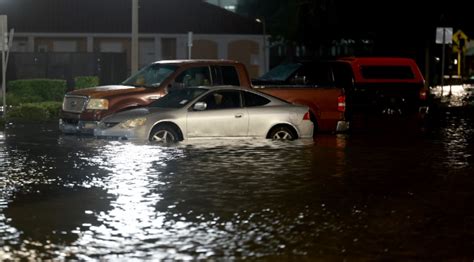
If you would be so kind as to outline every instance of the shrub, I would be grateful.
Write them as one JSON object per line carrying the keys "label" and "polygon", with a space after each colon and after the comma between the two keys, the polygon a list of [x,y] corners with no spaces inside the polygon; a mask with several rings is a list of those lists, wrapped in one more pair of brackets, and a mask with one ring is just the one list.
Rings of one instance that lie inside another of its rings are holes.
{"label": "shrub", "polygon": [[7,93],[6,98],[7,105],[11,106],[15,106],[19,105],[23,103],[34,103],[41,102],[43,99],[39,96],[27,95],[23,96],[19,96],[11,93]]}
{"label": "shrub", "polygon": [[19,119],[33,121],[44,121],[58,119],[59,115],[62,104],[61,102],[57,102],[49,101],[50,102],[28,103],[23,104],[10,108],[7,112],[7,117],[13,119]]}
{"label": "shrub", "polygon": [[75,89],[80,89],[98,86],[99,84],[99,78],[96,76],[79,76],[74,78],[75,84]]}
{"label": "shrub", "polygon": [[26,79],[24,80],[16,80],[8,82],[8,94],[14,96],[17,100],[12,102],[12,104],[17,103],[23,103],[45,101],[62,101],[64,95],[66,91],[66,80],[48,79]]}

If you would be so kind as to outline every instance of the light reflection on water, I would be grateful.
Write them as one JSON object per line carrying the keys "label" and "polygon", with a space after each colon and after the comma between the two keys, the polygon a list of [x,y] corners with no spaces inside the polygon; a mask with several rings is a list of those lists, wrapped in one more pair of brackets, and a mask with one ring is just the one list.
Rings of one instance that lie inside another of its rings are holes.
{"label": "light reflection on water", "polygon": [[[264,140],[199,140],[166,147],[59,135],[53,127],[46,125],[33,134],[27,126],[15,126],[0,134],[0,243],[0,259],[28,258],[33,259],[183,259],[287,259],[303,257],[329,260],[345,258],[362,259],[401,258],[465,258],[472,254],[469,244],[450,245],[454,242],[464,242],[474,231],[474,212],[459,208],[474,199],[473,183],[468,175],[473,173],[473,135],[472,120],[452,117],[432,133],[410,137],[393,135],[320,135],[314,140],[283,142]],[[448,212],[443,211],[453,206],[457,208]],[[464,223],[453,223],[460,218]],[[419,244],[430,242],[429,246]]]}

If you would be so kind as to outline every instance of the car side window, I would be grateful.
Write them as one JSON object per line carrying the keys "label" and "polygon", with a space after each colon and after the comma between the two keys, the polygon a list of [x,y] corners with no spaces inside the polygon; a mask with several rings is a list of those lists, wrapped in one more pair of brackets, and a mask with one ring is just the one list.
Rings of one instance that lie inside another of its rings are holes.
{"label": "car side window", "polygon": [[235,108],[239,108],[241,107],[241,103],[240,92],[238,91],[233,91],[222,90],[214,92],[213,92],[209,94],[199,101],[200,102],[205,102],[207,106],[205,110],[226,109]]}
{"label": "car side window", "polygon": [[183,87],[198,86],[203,86],[210,85],[210,74],[209,69],[206,65],[205,67],[196,67],[190,68],[184,71],[176,77],[175,82],[175,84],[177,84]]}
{"label": "car side window", "polygon": [[244,107],[251,107],[262,106],[267,104],[270,103],[270,100],[264,97],[257,94],[252,93],[250,92],[244,91],[242,92],[244,101]]}

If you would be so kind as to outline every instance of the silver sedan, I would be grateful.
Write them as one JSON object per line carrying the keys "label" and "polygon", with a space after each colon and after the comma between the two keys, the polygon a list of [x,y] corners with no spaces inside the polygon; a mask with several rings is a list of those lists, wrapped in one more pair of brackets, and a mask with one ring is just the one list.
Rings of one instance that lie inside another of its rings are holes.
{"label": "silver sedan", "polygon": [[299,105],[295,105],[271,96],[255,91],[238,87],[195,87],[193,88],[182,88],[171,91],[165,96],[146,107],[121,112],[105,117],[94,131],[94,135],[98,137],[159,142],[166,143],[197,138],[234,138],[251,137],[292,140],[299,138],[310,138],[313,134],[313,124],[310,119],[309,107]]}

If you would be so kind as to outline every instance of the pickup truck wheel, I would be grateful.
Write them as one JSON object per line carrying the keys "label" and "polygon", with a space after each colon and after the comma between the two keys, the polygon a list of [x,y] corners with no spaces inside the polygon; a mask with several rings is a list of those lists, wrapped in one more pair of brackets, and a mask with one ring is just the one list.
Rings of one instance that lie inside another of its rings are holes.
{"label": "pickup truck wheel", "polygon": [[149,137],[149,141],[156,143],[164,143],[162,144],[173,143],[179,141],[179,136],[175,129],[169,126],[163,125],[162,126],[158,126],[153,128],[151,132]]}
{"label": "pickup truck wheel", "polygon": [[293,140],[297,138],[297,136],[291,128],[284,126],[279,126],[274,128],[270,131],[269,138],[270,138],[274,140]]}

